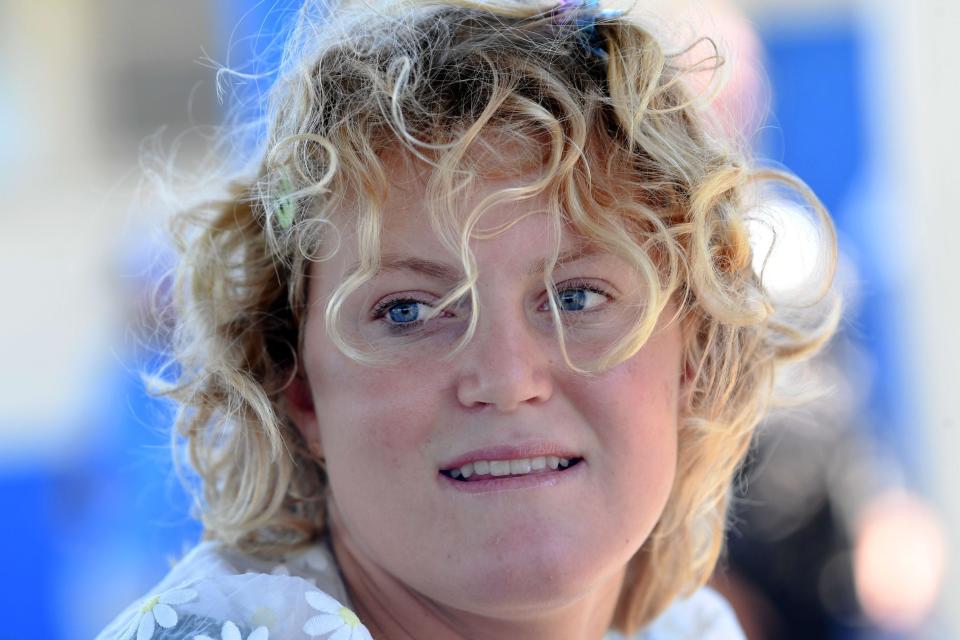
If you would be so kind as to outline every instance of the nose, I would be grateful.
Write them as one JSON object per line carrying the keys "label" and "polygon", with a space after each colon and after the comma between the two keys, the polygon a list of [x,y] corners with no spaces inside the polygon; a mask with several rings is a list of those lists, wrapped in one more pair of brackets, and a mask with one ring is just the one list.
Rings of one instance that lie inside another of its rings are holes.
{"label": "nose", "polygon": [[553,389],[551,350],[555,342],[529,324],[519,311],[516,315],[498,314],[494,319],[488,314],[481,313],[475,333],[459,360],[459,373],[457,381],[457,397],[462,406],[470,408],[492,408],[504,412],[512,412],[525,405],[543,403],[550,399]]}

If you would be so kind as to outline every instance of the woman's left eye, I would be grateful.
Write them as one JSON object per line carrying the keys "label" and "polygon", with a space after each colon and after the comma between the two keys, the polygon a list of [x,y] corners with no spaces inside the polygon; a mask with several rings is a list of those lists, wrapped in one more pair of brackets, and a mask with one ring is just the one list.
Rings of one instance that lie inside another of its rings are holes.
{"label": "woman's left eye", "polygon": [[[598,288],[585,285],[559,287],[555,290],[554,297],[558,309],[563,312],[575,312],[591,310],[603,304],[609,300],[610,296]],[[543,310],[549,310],[548,306],[544,303]]]}

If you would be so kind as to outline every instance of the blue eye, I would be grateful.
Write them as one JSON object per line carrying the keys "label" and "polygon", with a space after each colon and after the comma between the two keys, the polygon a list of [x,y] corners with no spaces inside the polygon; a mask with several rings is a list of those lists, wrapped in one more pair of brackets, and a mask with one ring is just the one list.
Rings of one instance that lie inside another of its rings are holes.
{"label": "blue eye", "polygon": [[569,312],[575,312],[589,310],[605,302],[609,297],[604,292],[594,288],[585,286],[576,286],[557,290],[555,300],[560,311]]}
{"label": "blue eye", "polygon": [[584,289],[568,289],[558,293],[557,300],[557,304],[560,309],[566,311],[579,311],[585,308],[587,293]]}
{"label": "blue eye", "polygon": [[404,333],[417,331],[424,327],[427,321],[424,317],[435,308],[431,305],[411,297],[394,297],[385,300],[376,305],[372,312],[371,319],[380,321],[391,331],[395,333]]}
{"label": "blue eye", "polygon": [[420,316],[422,306],[427,306],[422,303],[411,300],[402,300],[391,304],[386,310],[385,314],[392,323],[399,324],[410,324],[418,321]]}

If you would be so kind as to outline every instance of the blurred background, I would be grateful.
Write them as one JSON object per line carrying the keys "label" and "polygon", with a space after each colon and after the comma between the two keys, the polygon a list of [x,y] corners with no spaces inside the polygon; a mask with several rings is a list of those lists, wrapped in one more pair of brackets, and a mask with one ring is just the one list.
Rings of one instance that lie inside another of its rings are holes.
{"label": "blurred background", "polygon": [[[712,36],[729,55],[730,83],[719,99],[729,126],[747,133],[758,155],[806,180],[835,216],[843,254],[838,283],[848,302],[842,332],[808,374],[831,392],[803,409],[778,412],[767,421],[739,485],[729,552],[713,583],[731,598],[751,638],[960,638],[960,572],[955,561],[960,515],[960,426],[955,390],[960,347],[954,328],[960,313],[960,252],[952,241],[960,226],[953,204],[960,201],[960,181],[953,174],[960,127],[955,111],[960,95],[960,55],[952,49],[960,4],[946,0],[700,0],[639,3],[640,8],[686,30]],[[169,263],[161,229],[168,208],[160,195],[143,188],[145,173],[173,153],[187,167],[203,147],[205,128],[221,121],[229,104],[218,102],[212,61],[243,70],[255,56],[270,63],[269,45],[297,7],[297,1],[0,0],[0,256],[3,312],[0,316],[0,501],[6,524],[0,530],[0,546],[9,557],[0,570],[1,638],[90,639],[123,607],[149,589],[201,533],[170,465],[168,429],[174,408],[147,395],[139,374],[163,364],[164,327],[143,328],[146,305]],[[811,262],[801,216],[786,202],[764,213],[786,239],[767,265],[769,281],[788,292]],[[252,81],[232,85],[237,95],[254,95],[264,84]],[[761,127],[764,104],[771,112]]]}

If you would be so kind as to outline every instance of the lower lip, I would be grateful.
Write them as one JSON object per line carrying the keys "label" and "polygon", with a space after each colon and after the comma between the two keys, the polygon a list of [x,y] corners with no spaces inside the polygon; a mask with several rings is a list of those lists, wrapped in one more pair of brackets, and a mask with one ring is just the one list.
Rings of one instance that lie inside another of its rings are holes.
{"label": "lower lip", "polygon": [[442,474],[438,474],[439,479],[449,487],[459,492],[476,494],[500,492],[534,488],[551,487],[574,480],[582,473],[586,463],[582,459],[579,463],[563,471],[555,471],[532,473],[514,476],[492,476],[486,480],[467,482],[452,479]]}

